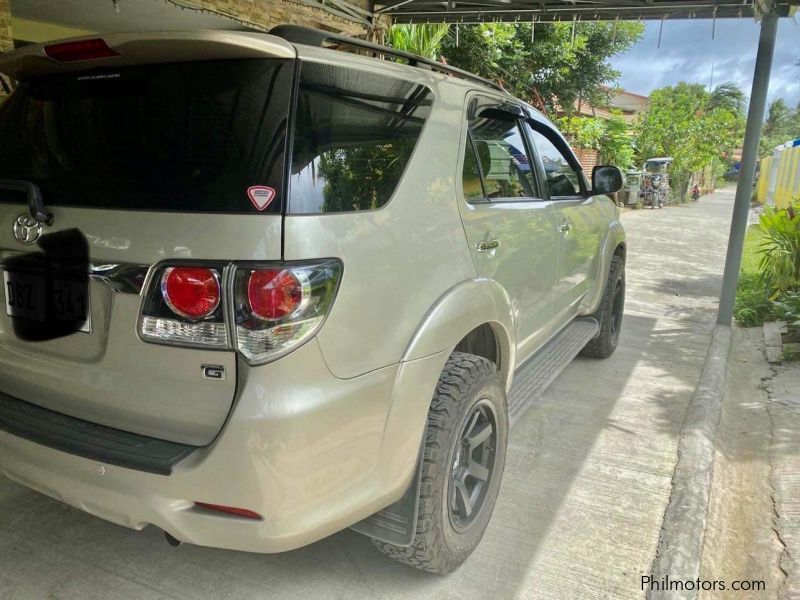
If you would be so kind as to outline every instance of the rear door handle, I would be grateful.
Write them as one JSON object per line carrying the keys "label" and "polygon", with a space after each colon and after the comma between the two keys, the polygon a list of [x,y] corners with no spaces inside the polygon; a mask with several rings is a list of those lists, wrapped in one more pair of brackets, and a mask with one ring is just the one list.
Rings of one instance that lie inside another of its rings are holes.
{"label": "rear door handle", "polygon": [[496,239],[492,239],[494,240],[481,241],[476,244],[476,248],[478,252],[483,252],[495,249],[500,246],[500,241]]}

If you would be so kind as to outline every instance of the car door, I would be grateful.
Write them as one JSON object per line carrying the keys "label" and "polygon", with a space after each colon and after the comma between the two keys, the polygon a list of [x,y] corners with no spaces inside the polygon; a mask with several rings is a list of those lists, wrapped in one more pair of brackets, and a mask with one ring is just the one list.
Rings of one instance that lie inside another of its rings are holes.
{"label": "car door", "polygon": [[543,198],[526,138],[522,132],[521,108],[509,102],[480,95],[471,97],[468,102],[466,131],[462,137],[462,167],[460,208],[465,231],[477,272],[500,283],[510,295],[516,330],[518,364],[524,360],[552,334],[552,294],[556,276],[557,244],[555,222],[551,203]]}
{"label": "car door", "polygon": [[528,119],[526,123],[526,129],[535,147],[546,195],[552,203],[557,235],[558,256],[553,300],[555,320],[561,327],[580,314],[583,301],[595,285],[598,274],[598,252],[604,232],[603,212],[599,204],[601,200],[588,195],[588,185],[580,164],[561,135],[545,121]]}

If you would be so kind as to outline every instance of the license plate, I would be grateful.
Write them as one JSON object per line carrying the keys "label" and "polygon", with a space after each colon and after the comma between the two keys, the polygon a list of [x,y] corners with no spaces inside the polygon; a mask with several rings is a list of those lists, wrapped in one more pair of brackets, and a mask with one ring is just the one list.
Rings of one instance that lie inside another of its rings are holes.
{"label": "license plate", "polygon": [[12,317],[41,323],[50,322],[61,323],[82,322],[75,330],[91,334],[92,327],[88,288],[88,284],[73,280],[54,278],[50,279],[51,287],[48,293],[48,282],[42,274],[15,272],[11,275],[8,271],[3,271],[6,314]]}

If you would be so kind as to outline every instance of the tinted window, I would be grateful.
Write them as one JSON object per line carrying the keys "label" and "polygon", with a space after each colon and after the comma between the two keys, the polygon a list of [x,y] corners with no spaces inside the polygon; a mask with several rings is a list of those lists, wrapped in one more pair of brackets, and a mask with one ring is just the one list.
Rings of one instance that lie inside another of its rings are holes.
{"label": "tinted window", "polygon": [[468,135],[465,150],[462,175],[462,189],[466,200],[478,200],[485,197],[481,181],[481,176],[472,139]]}
{"label": "tinted window", "polygon": [[423,86],[363,71],[305,62],[302,66],[293,150],[290,212],[308,214],[376,209],[389,202],[408,163],[430,111],[432,94]]}
{"label": "tinted window", "polygon": [[473,120],[470,127],[481,168],[486,197],[493,198],[536,197],[533,175],[519,127],[515,121],[480,117]]}
{"label": "tinted window", "polygon": [[573,196],[581,192],[578,173],[572,167],[563,153],[544,135],[538,131],[532,130],[534,143],[543,163],[546,177],[546,183],[550,196]]}
{"label": "tinted window", "polygon": [[[272,187],[276,195],[266,212],[281,212],[286,131],[292,74],[292,61],[258,59],[141,66],[48,77],[22,84],[0,110],[0,178],[32,180],[41,187],[46,204],[153,210],[255,212],[247,191],[252,186]],[[0,199],[20,200],[1,192]]]}

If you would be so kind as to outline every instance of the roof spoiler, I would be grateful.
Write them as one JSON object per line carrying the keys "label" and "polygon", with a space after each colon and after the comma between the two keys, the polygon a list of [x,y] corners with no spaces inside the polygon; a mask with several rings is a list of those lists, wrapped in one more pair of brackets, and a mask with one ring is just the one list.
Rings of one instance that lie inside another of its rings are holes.
{"label": "roof spoiler", "polygon": [[[266,34],[223,31],[196,31],[192,32],[166,32],[120,33],[86,36],[61,41],[30,45],[0,56],[0,71],[18,81],[51,74],[80,71],[95,67],[107,67],[201,60],[252,58],[276,58],[295,59],[296,49],[284,39]],[[96,51],[100,45],[108,49],[105,55],[95,52],[93,57],[90,52],[85,59],[63,59],[65,47],[76,46],[94,47]],[[54,52],[53,48],[62,50]]]}

